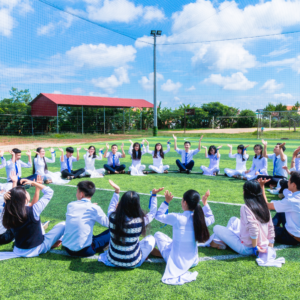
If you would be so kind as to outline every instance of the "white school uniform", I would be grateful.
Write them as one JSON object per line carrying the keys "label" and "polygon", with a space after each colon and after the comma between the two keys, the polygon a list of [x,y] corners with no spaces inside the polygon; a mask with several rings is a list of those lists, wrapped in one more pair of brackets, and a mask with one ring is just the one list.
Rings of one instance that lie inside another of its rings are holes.
{"label": "white school uniform", "polygon": [[219,154],[219,158],[218,159],[217,154],[213,154],[215,155],[208,155],[206,158],[210,159],[210,162],[209,167],[207,167],[203,165],[199,168],[203,171],[203,175],[210,176],[215,176],[212,174],[220,171],[219,166],[219,165],[221,154]]}
{"label": "white school uniform", "polygon": [[186,151],[182,149],[176,148],[176,152],[181,155],[181,160],[182,164],[188,164],[192,159],[193,161],[193,156],[200,152],[200,150],[198,148],[194,150],[189,150],[187,153]]}
{"label": "white school uniform", "polygon": [[287,171],[282,168],[284,165],[286,168],[287,164],[287,157],[284,153],[284,157],[285,159],[286,160],[282,161],[280,155],[276,156],[274,152],[273,154],[267,154],[268,158],[273,160],[273,175],[282,176],[287,178],[288,176],[288,175]]}
{"label": "white school uniform", "polygon": [[77,160],[77,158],[73,156],[72,156],[68,158],[65,154],[64,156],[64,160],[65,161],[61,162],[61,172],[65,170],[68,170],[68,166],[67,161],[68,159],[70,170],[72,170],[73,161],[74,162],[78,161]]}
{"label": "white school uniform", "polygon": [[295,167],[290,169],[290,172],[295,171],[299,172],[300,170],[300,158],[296,158],[295,161]]}
{"label": "white school uniform", "polygon": [[[159,152],[157,152],[157,156],[155,159],[154,156],[155,151],[153,151],[149,150],[149,146],[147,146],[147,153],[151,154],[153,158],[153,165],[149,165],[149,169],[157,173],[165,173],[163,172],[169,169],[169,165],[163,165],[163,161],[162,157],[161,157]],[[168,142],[167,146],[167,150],[163,151],[164,155],[170,151],[170,145]]]}
{"label": "white school uniform", "polygon": [[[11,171],[15,171],[17,174],[18,178],[22,178],[22,167],[25,168],[30,168],[32,167],[32,163],[28,162],[29,163],[24,163],[24,162],[20,160],[16,160],[15,164],[14,162],[13,164],[11,159],[6,162],[6,170],[7,180],[8,182],[11,181],[10,178]],[[16,167],[17,165],[17,169],[16,171]],[[18,169],[18,173],[17,171]]]}
{"label": "white school uniform", "polygon": [[249,173],[245,174],[245,172],[242,173],[242,177],[243,176],[248,180],[252,180],[256,178],[257,178],[258,175],[254,174],[258,171],[260,176],[261,175],[265,175],[268,176],[268,172],[267,170],[268,166],[267,165],[268,163],[266,158],[262,156],[261,160],[259,155],[257,158],[253,157],[253,162]]}
{"label": "white school uniform", "polygon": [[[229,158],[236,158],[236,168],[235,170],[227,168],[224,169],[224,173],[229,177],[240,175],[242,175],[243,172],[247,170],[246,165],[249,155],[247,154],[237,154],[239,153],[233,154],[229,153]],[[244,158],[244,162],[243,160]]]}
{"label": "white school uniform", "polygon": [[[44,242],[40,245],[31,249],[20,249],[15,246],[12,252],[0,252],[0,260],[4,260],[12,258],[23,257],[32,257],[39,256],[39,254],[45,253],[49,251],[55,242],[59,240],[63,235],[65,227],[65,222],[62,222],[53,227],[51,231],[44,235]],[[49,187],[47,187],[42,190],[43,196],[37,203],[33,205],[33,211],[34,217],[37,221],[40,219],[40,215],[50,201],[53,195],[53,190]]]}
{"label": "white school uniform", "polygon": [[[61,173],[59,172],[52,172],[48,170],[45,170],[45,164],[44,159],[37,155],[37,157],[35,157],[33,162],[35,166],[35,174],[41,175],[43,178],[43,180],[51,180],[53,184],[62,185],[62,184],[66,184],[70,181],[69,180],[65,180],[61,178]],[[46,163],[55,163],[55,152],[52,152],[51,155],[51,159],[50,159],[46,157],[45,158]]]}
{"label": "white school uniform", "polygon": [[[155,239],[152,235],[148,235],[140,241],[139,240],[139,245],[141,252],[142,257],[140,262],[135,266],[132,268],[135,268],[140,267],[147,258],[154,248],[155,246]],[[157,210],[157,197],[152,197],[151,202],[150,212],[145,215],[144,219],[145,226],[146,226],[154,220]],[[109,218],[111,214],[112,213],[116,210],[119,199],[119,194],[114,194],[109,207],[107,216],[109,220]],[[108,252],[108,250],[99,255],[98,261],[103,263],[108,266],[113,267],[117,267],[109,261],[107,256]],[[134,219],[126,218],[127,223],[128,222],[136,220]]]}
{"label": "white school uniform", "polygon": [[107,152],[106,156],[107,160],[107,164],[110,166],[113,166],[113,161],[115,164],[115,166],[120,166],[120,160],[118,159],[122,158],[122,153],[120,152],[116,152],[115,155],[111,152]]}
{"label": "white school uniform", "polygon": [[2,223],[4,206],[5,202],[3,197],[5,193],[11,189],[12,189],[12,183],[8,183],[2,184],[0,182],[0,235],[6,232],[7,230],[3,225]]}
{"label": "white school uniform", "polygon": [[[132,158],[132,165],[129,167],[130,173],[133,176],[144,176],[143,171],[145,170],[146,166],[141,164],[141,159],[135,159]],[[147,151],[145,147],[143,146],[141,153],[141,157],[142,159],[142,155],[143,155],[148,152]],[[132,145],[131,145],[128,152],[131,157],[133,152],[134,151]]]}
{"label": "white school uniform", "polygon": [[99,155],[97,155],[94,159],[92,155],[91,157],[88,151],[87,152],[84,156],[85,164],[85,171],[83,174],[83,176],[90,175],[90,178],[102,178],[104,173],[105,173],[105,169],[102,168],[98,169],[95,168],[95,160],[102,160],[102,155],[101,151],[99,151]]}
{"label": "white school uniform", "polygon": [[[154,236],[159,250],[167,264],[164,274],[161,281],[166,284],[179,285],[196,280],[198,272],[194,272],[192,273],[188,271],[190,268],[197,265],[199,261],[197,243],[195,239],[193,221],[193,211],[185,211],[182,213],[175,213],[165,214],[168,208],[167,202],[163,202],[156,214],[155,219],[161,222],[173,226],[173,240],[163,233],[157,232]],[[214,223],[214,216],[208,204],[202,208],[204,210],[206,226],[208,226]]]}
{"label": "white school uniform", "polygon": [[1,162],[0,169],[4,168],[5,166],[6,168],[6,159],[3,157],[1,157]]}

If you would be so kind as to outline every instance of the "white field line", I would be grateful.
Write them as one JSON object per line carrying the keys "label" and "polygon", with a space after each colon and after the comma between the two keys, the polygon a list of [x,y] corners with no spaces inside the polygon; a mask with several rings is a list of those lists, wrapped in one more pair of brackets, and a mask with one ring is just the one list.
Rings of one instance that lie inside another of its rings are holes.
{"label": "white field line", "polygon": [[[228,255],[210,256],[212,257],[207,256],[203,257],[199,257],[199,262],[210,261],[221,261],[239,258],[248,257],[243,255],[238,254],[234,254],[232,255]],[[149,258],[151,259],[148,259],[144,262],[153,263],[164,263],[164,260],[161,258]],[[62,250],[50,250],[50,253],[66,256],[70,256],[66,251]],[[287,249],[285,248],[289,248],[292,246],[285,245],[281,245],[273,248],[277,251]],[[87,257],[87,259],[95,260],[98,260],[99,256],[100,255],[93,255],[95,256]]]}

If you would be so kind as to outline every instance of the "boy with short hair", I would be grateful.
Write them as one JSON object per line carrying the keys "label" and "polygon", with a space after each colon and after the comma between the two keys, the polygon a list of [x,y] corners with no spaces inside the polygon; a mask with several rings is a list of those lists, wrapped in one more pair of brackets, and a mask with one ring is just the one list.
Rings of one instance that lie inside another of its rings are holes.
{"label": "boy with short hair", "polygon": [[24,163],[21,159],[21,155],[22,151],[17,148],[15,148],[8,152],[12,155],[12,158],[6,162],[6,166],[7,182],[11,182],[10,176],[12,171],[15,172],[18,179],[17,185],[19,186],[23,185],[21,183],[21,179],[27,179],[31,181],[33,181],[37,179],[37,174],[34,174],[27,177],[22,177],[22,167],[25,168],[31,168],[32,166],[31,151],[29,150],[25,153],[28,157],[28,163]]}
{"label": "boy with short hair", "polygon": [[189,175],[194,165],[194,163],[193,156],[197,154],[201,149],[201,141],[203,137],[203,134],[199,140],[198,148],[194,150],[190,150],[191,144],[189,141],[185,141],[184,146],[185,150],[180,150],[177,146],[177,138],[173,133],[174,143],[174,148],[177,153],[181,155],[182,159],[181,161],[177,158],[176,163],[179,168],[179,172],[185,172]]}
{"label": "boy with short hair", "polygon": [[101,251],[109,244],[110,236],[109,229],[96,236],[93,235],[93,229],[95,222],[96,222],[105,227],[109,227],[109,220],[97,203],[92,203],[91,200],[96,190],[94,182],[88,181],[80,181],[77,186],[77,194],[76,192],[77,201],[74,201],[68,204],[67,208],[65,233],[63,239],[62,244],[65,248],[68,254],[72,256],[89,257]]}
{"label": "boy with short hair", "polygon": [[106,150],[103,156],[105,158],[107,158],[108,162],[104,166],[104,170],[105,168],[108,172],[108,174],[120,174],[118,173],[124,174],[125,172],[126,165],[124,164],[120,165],[120,163],[119,159],[121,158],[125,158],[125,155],[126,157],[123,147],[124,149],[124,143],[122,143],[121,147],[122,153],[120,152],[118,152],[118,146],[115,144],[114,143],[111,147],[111,152],[108,151],[109,147],[109,145],[107,142],[106,146]]}
{"label": "boy with short hair", "polygon": [[288,182],[288,191],[284,192],[285,196],[282,200],[268,202],[265,195],[264,186],[269,180],[258,179],[259,182],[263,191],[263,195],[268,206],[269,210],[275,210],[277,214],[273,217],[273,221],[275,232],[275,242],[288,245],[297,245],[300,241],[300,173],[295,171],[291,172],[291,176]]}
{"label": "boy with short hair", "polygon": [[73,157],[74,150],[73,147],[67,147],[66,149],[66,153],[64,156],[64,152],[62,148],[59,148],[59,151],[61,151],[61,170],[62,178],[66,178],[69,180],[75,179],[76,178],[81,177],[80,175],[84,173],[86,169],[82,168],[77,170],[72,170],[72,166],[73,162],[78,161],[79,161],[79,152],[81,148],[77,148],[77,158]]}

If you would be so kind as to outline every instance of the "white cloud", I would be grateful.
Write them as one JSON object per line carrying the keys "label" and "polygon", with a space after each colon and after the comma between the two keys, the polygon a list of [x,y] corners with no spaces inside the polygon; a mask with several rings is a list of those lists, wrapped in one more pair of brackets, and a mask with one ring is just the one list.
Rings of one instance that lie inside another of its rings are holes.
{"label": "white cloud", "polygon": [[108,66],[116,67],[123,66],[127,63],[135,60],[136,49],[131,45],[125,46],[121,45],[113,46],[109,46],[101,43],[97,45],[89,44],[83,44],[79,46],[72,48],[66,52],[66,56],[73,61],[76,66],[81,67],[110,67]]}
{"label": "white cloud", "polygon": [[195,88],[193,84],[191,87],[186,89],[186,91],[192,91],[197,89]]}
{"label": "white cloud", "polygon": [[286,48],[282,49],[275,50],[266,55],[262,55],[264,56],[269,57],[274,57],[282,55],[287,53],[291,51],[290,49]]}
{"label": "white cloud", "polygon": [[46,25],[38,27],[37,30],[37,34],[40,35],[52,35],[54,34],[56,29],[58,28],[64,30],[69,28],[72,24],[74,18],[72,15],[65,13],[60,13],[62,20],[59,21],[54,23],[55,22],[51,22]]}
{"label": "white cloud", "polygon": [[275,79],[270,79],[269,81],[268,79],[260,89],[263,90],[268,93],[274,93],[275,91],[280,89],[284,87],[284,84],[282,83],[277,83]]}
{"label": "white cloud", "polygon": [[265,64],[265,66],[276,67],[288,67],[295,71],[299,74],[300,74],[300,55],[296,56],[298,57],[293,58],[285,59],[278,61],[272,61]]}
{"label": "white cloud", "polygon": [[[154,81],[154,72],[150,73],[148,77],[146,76],[142,76],[142,78],[138,81],[141,86],[146,90],[150,90],[153,89]],[[159,73],[156,73],[156,76],[157,82],[164,79],[163,75]]]}
{"label": "white cloud", "polygon": [[220,86],[225,90],[247,90],[252,88],[258,83],[256,82],[252,82],[247,79],[241,72],[236,72],[238,73],[235,73],[230,76],[223,76],[220,74],[213,74],[208,78],[203,81],[205,83],[215,84]]}
{"label": "white cloud", "polygon": [[161,89],[164,91],[169,92],[177,93],[180,88],[183,85],[179,82],[175,83],[170,79],[168,79],[165,83],[161,85]]}
{"label": "white cloud", "polygon": [[284,100],[289,99],[293,99],[294,97],[289,93],[282,93],[278,94],[274,94],[274,98],[276,99],[280,99]]}
{"label": "white cloud", "polygon": [[77,94],[82,94],[86,91],[84,89],[80,88],[74,88],[72,91],[72,93]]}
{"label": "white cloud", "polygon": [[164,12],[157,7],[153,6],[148,6],[144,7],[143,5],[135,5],[135,3],[127,0],[94,0],[96,1],[84,0],[87,4],[87,8],[88,18],[94,21],[107,22],[114,22],[129,23],[139,18],[143,18],[145,22],[156,21],[162,21],[165,17]]}
{"label": "white cloud", "polygon": [[17,26],[17,22],[16,20],[12,15],[14,10],[18,12],[20,15],[24,15],[30,12],[33,12],[33,9],[29,0],[0,0],[0,35],[2,35],[7,37],[11,36],[13,28]]}
{"label": "white cloud", "polygon": [[178,97],[174,97],[175,102],[176,101],[180,101],[180,98]]}
{"label": "white cloud", "polygon": [[105,97],[108,97],[108,94],[104,94],[95,92],[89,92],[89,96]]}
{"label": "white cloud", "polygon": [[109,77],[101,77],[97,79],[92,79],[92,83],[97,87],[99,87],[106,91],[108,94],[112,94],[115,92],[115,88],[119,87],[125,83],[130,83],[130,81],[128,75],[127,69],[123,67],[121,67],[114,70],[114,74]]}
{"label": "white cloud", "polygon": [[57,90],[53,91],[53,94],[62,94],[62,92]]}

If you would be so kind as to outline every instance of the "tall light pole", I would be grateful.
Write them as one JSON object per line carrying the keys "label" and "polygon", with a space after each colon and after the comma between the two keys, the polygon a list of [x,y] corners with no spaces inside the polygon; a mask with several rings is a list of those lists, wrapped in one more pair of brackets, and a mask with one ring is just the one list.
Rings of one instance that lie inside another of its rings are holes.
{"label": "tall light pole", "polygon": [[156,38],[157,36],[161,36],[162,31],[160,30],[151,30],[150,34],[154,37],[154,44],[153,50],[154,50],[153,54],[154,70],[154,102],[154,121],[153,132],[153,136],[157,136],[158,131],[157,120],[157,111],[156,92]]}

